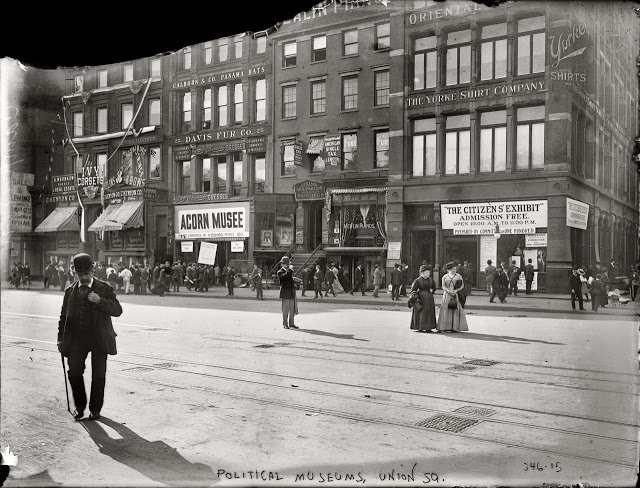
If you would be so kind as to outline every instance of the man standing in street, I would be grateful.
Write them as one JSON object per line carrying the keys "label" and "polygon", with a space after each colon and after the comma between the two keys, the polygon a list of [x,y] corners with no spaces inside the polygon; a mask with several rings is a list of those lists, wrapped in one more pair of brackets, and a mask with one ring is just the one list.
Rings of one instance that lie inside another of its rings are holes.
{"label": "man standing in street", "polygon": [[363,296],[365,296],[365,279],[361,263],[358,263],[354,271],[354,284],[353,288],[350,293],[353,296],[354,292],[360,290]]}
{"label": "man standing in street", "polygon": [[526,295],[530,295],[531,293],[532,282],[534,278],[534,268],[532,264],[532,260],[533,259],[529,258],[527,263],[524,268],[524,273],[526,285]]}
{"label": "man standing in street", "polygon": [[399,296],[399,292],[402,281],[402,272],[400,269],[400,265],[401,264],[397,263],[394,265],[394,269],[391,273],[392,296],[391,299],[394,300],[400,300]]}
{"label": "man standing in street", "polygon": [[149,279],[149,269],[148,264],[147,262],[144,266],[142,265],[139,266],[140,270],[140,282],[141,294],[146,296]]}
{"label": "man standing in street", "polygon": [[250,277],[252,282],[253,282],[256,293],[256,300],[264,300],[263,295],[262,271],[262,269],[256,264],[254,264],[252,273]]}
{"label": "man standing in street", "polygon": [[279,263],[280,267],[277,272],[277,276],[280,284],[280,298],[282,303],[283,325],[284,329],[298,329],[299,327],[295,325],[294,317],[298,313],[295,286],[293,278],[294,272],[288,256],[283,256]]}
{"label": "man standing in street", "polygon": [[228,292],[227,296],[234,296],[234,283],[236,270],[235,269],[231,264],[228,264],[225,274],[226,278],[226,281]]}
{"label": "man standing in street", "polygon": [[381,285],[382,287],[382,270],[381,272],[380,267],[377,263],[374,268],[373,277],[373,281],[374,289],[373,296],[377,298],[379,297],[379,290]]}
{"label": "man standing in street", "polygon": [[497,268],[495,273],[493,273],[493,279],[491,287],[490,299],[490,303],[494,303],[494,299],[496,295],[497,295],[501,303],[505,303],[506,301],[507,292],[509,287],[509,280],[504,269],[504,265],[500,264]]}
{"label": "man standing in street", "polygon": [[485,282],[487,291],[490,295],[492,292],[492,285],[494,276],[497,271],[496,267],[492,265],[492,260],[487,260],[487,266],[485,269]]}
{"label": "man standing in street", "polygon": [[57,340],[57,347],[61,354],[67,357],[68,375],[76,408],[74,417],[77,421],[83,418],[87,402],[86,392],[83,377],[87,355],[91,352],[91,367],[92,375],[89,405],[90,415],[88,420],[94,420],[100,417],[100,413],[103,406],[107,355],[116,355],[116,334],[112,325],[111,316],[117,317],[122,314],[122,309],[114,290],[108,283],[94,278],[93,273],[94,263],[88,254],[81,253],[74,256],[73,263],[79,280],[66,289],[60,316]]}
{"label": "man standing in street", "polygon": [[571,305],[573,310],[575,311],[575,303],[577,297],[579,305],[580,310],[584,310],[583,303],[583,297],[581,291],[582,284],[578,272],[578,267],[574,266],[572,270],[572,274],[570,275],[569,280],[571,296]]}
{"label": "man standing in street", "polygon": [[314,290],[315,294],[314,299],[318,299],[318,294],[322,299],[322,290],[323,274],[319,264],[316,264],[315,267],[314,276],[313,274]]}

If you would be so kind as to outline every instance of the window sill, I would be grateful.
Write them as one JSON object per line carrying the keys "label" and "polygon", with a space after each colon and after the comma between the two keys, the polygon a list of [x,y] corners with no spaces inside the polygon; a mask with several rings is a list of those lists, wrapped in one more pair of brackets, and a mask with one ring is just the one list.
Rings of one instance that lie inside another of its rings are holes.
{"label": "window sill", "polygon": [[389,108],[389,104],[382,104],[373,107],[374,111],[376,109],[387,109]]}
{"label": "window sill", "polygon": [[289,121],[296,120],[297,118],[297,116],[292,116],[294,117],[282,117],[281,120],[284,121]]}
{"label": "window sill", "polygon": [[376,53],[380,53],[389,52],[391,51],[391,47],[385,47],[381,48],[374,48],[373,52]]}
{"label": "window sill", "polygon": [[310,64],[311,65],[325,63],[328,61],[325,59],[326,60],[311,61]]}
{"label": "window sill", "polygon": [[326,112],[322,112],[324,113],[317,113],[309,114],[309,117],[319,117],[326,116]]}
{"label": "window sill", "polygon": [[281,174],[280,177],[283,178],[295,178],[296,176],[296,174]]}
{"label": "window sill", "polygon": [[350,113],[357,112],[360,110],[357,108],[353,108],[355,109],[343,109],[339,112],[342,113]]}
{"label": "window sill", "polygon": [[342,55],[342,59],[352,58],[360,56],[359,55],[359,53],[354,53],[356,54],[344,54]]}
{"label": "window sill", "polygon": [[281,69],[284,70],[292,69],[297,67],[297,65],[293,65],[291,66],[282,66]]}

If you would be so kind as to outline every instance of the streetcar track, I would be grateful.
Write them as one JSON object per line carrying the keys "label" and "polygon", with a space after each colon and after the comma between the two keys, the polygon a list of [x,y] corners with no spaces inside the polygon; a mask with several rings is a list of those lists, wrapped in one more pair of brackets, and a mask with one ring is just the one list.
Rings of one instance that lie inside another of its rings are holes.
{"label": "streetcar track", "polygon": [[[590,378],[582,376],[564,375],[553,373],[535,372],[534,374],[553,376],[573,379],[627,384],[640,385],[640,378],[638,374],[621,371],[606,371],[578,368],[501,360],[499,362],[503,367],[493,365],[491,369],[513,372],[506,366],[521,366],[527,368],[537,368],[568,371],[587,374],[591,373],[621,376],[629,376],[636,379],[633,383],[611,379]],[[387,359],[398,359],[397,355],[412,356],[419,356],[419,359],[405,359],[410,361],[431,362],[424,357],[439,358],[454,361],[446,364],[456,365],[462,359],[471,359],[433,353],[422,353],[390,349],[374,349],[361,346],[350,345],[348,349],[351,355],[354,349],[364,350],[356,354]],[[183,329],[114,322],[114,325],[152,330],[162,329],[161,330],[195,334],[216,340],[246,344],[260,344],[274,339],[271,337],[259,337],[255,340],[239,339],[235,337],[222,334],[213,334],[209,332]],[[317,348],[295,345],[296,348],[321,352],[331,352],[339,354],[344,352],[336,349]],[[58,320],[58,317],[40,315],[5,312],[10,315],[28,316],[46,319]],[[341,347],[334,344],[312,341],[317,345],[332,348]],[[536,384],[555,385],[547,382],[532,382]],[[396,356],[385,356],[379,352],[393,354]],[[593,389],[597,391],[612,392],[609,390]],[[375,363],[358,362],[358,364],[373,364]],[[572,388],[566,385],[557,385],[557,386]],[[442,364],[442,361],[434,361],[438,364]],[[513,379],[513,381],[525,382],[524,381]],[[582,389],[582,387],[573,387],[574,388]]]}
{"label": "streetcar track", "polygon": [[[606,460],[590,456],[568,453],[545,448],[536,448],[516,442],[509,442],[496,439],[489,439],[485,436],[473,435],[466,432],[451,432],[419,426],[413,423],[362,415],[352,412],[348,412],[322,407],[310,407],[304,404],[290,401],[268,399],[244,393],[235,393],[205,386],[177,384],[133,374],[124,373],[120,371],[113,371],[109,374],[143,382],[183,390],[196,390],[252,401],[266,405],[288,408],[298,411],[319,413],[329,416],[380,425],[382,424],[406,428],[416,431],[428,431],[444,435],[472,440],[510,448],[514,447],[533,452],[559,456],[633,469],[637,467],[636,463],[628,463]],[[501,421],[502,424],[523,426],[534,429],[612,440],[617,442],[637,444],[637,441],[610,437],[594,434],[583,433],[526,424],[522,425],[511,421]],[[258,384],[287,389],[291,388],[281,385],[269,385],[249,380],[241,380],[214,375],[170,368],[158,368],[175,372],[195,374],[211,377]],[[357,397],[297,388],[296,391],[301,391],[328,396],[344,397],[350,400],[363,400]],[[476,416],[455,412],[456,416],[481,420],[483,422],[493,422],[497,419]],[[420,409],[448,414],[452,413],[448,411],[440,411],[425,407]],[[139,363],[115,360],[121,363],[143,366],[145,364]],[[40,359],[39,362],[53,365],[54,361]],[[384,402],[378,401],[374,403],[389,405],[397,402]],[[44,349],[38,349],[47,352],[52,352]],[[159,358],[151,357],[156,360]]]}
{"label": "streetcar track", "polygon": [[[331,380],[317,379],[265,371],[258,371],[249,369],[215,365],[207,363],[133,353],[125,352],[120,352],[119,355],[126,355],[154,361],[171,362],[192,366],[226,370],[231,371],[286,379],[291,380],[312,382],[334,386],[360,389],[388,394],[406,395],[423,399],[433,399],[469,405],[488,407],[516,412],[524,412],[532,414],[545,415],[597,422],[626,427],[640,427],[637,423],[629,423],[595,417],[565,413],[550,412],[519,407],[512,407],[491,403],[463,400],[457,398],[425,394],[372,386],[365,386]],[[109,360],[117,363],[190,374],[199,376],[264,385],[266,383],[253,380],[232,377],[210,373],[169,368],[163,368],[145,363],[140,363],[113,358]],[[558,429],[505,420],[504,422],[514,425],[520,425],[533,428],[549,429],[555,432],[570,433],[607,438],[597,434],[579,433]],[[305,389],[307,391],[330,396],[332,395],[355,400],[366,401],[356,397],[324,392],[320,390]],[[15,345],[14,348],[32,349],[28,346]],[[268,384],[272,387],[290,389],[276,384]],[[50,349],[32,348],[41,351],[51,353]],[[626,442],[638,442],[615,438],[611,439]],[[55,344],[47,341],[37,341],[42,343]],[[429,409],[419,405],[418,409]]]}

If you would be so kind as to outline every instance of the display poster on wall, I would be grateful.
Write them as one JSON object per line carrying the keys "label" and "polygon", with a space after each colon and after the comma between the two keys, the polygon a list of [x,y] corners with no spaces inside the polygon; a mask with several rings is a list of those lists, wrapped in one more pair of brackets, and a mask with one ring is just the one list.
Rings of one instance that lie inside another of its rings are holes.
{"label": "display poster on wall", "polygon": [[441,220],[443,229],[452,230],[454,235],[488,235],[496,233],[496,224],[500,234],[536,234],[536,228],[547,228],[547,200],[542,200],[530,201],[488,202],[453,204],[441,204]]}
{"label": "display poster on wall", "polygon": [[231,252],[238,253],[244,252],[244,241],[232,241],[231,244]]}
{"label": "display poster on wall", "polygon": [[525,247],[532,248],[547,247],[547,233],[540,233],[532,235],[525,235]]}
{"label": "display poster on wall", "polygon": [[216,256],[217,248],[217,243],[201,242],[200,245],[200,249],[198,257],[198,263],[203,264],[214,265]]}
{"label": "display poster on wall", "polygon": [[182,241],[181,244],[181,252],[189,253],[193,252],[193,241]]}
{"label": "display poster on wall", "polygon": [[195,239],[219,239],[228,240],[232,238],[249,238],[249,221],[250,211],[248,202],[230,202],[217,204],[183,205],[175,207],[174,222],[176,240]]}
{"label": "display poster on wall", "polygon": [[488,236],[480,236],[480,266],[483,270],[487,265],[487,261],[490,260],[495,267],[497,260],[497,239],[492,235]]}
{"label": "display poster on wall", "polygon": [[529,250],[524,250],[524,265],[528,264],[528,260],[531,259],[531,264],[535,267],[533,268],[537,268],[537,250],[535,249],[527,249]]}
{"label": "display poster on wall", "polygon": [[[519,277],[517,283],[518,288],[519,292],[523,293],[526,289],[526,283],[525,279],[524,272],[522,272]],[[533,291],[537,291],[537,284],[538,272],[534,272],[534,275],[531,287],[532,292]]]}
{"label": "display poster on wall", "polygon": [[388,245],[387,255],[387,259],[398,260],[400,259],[401,253],[401,242],[389,242]]}
{"label": "display poster on wall", "polygon": [[341,138],[339,134],[335,135],[325,135],[324,140],[324,146],[327,158],[325,160],[327,165],[336,166],[340,164]]}
{"label": "display poster on wall", "polygon": [[579,201],[568,198],[566,200],[566,226],[586,230],[587,226],[589,209],[589,205]]}

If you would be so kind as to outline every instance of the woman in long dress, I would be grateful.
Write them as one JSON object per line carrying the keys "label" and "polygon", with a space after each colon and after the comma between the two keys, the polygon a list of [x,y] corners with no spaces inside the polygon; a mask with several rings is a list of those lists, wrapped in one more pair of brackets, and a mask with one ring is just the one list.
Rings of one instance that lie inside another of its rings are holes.
{"label": "woman in long dress", "polygon": [[[464,282],[462,276],[456,272],[456,262],[451,262],[445,265],[447,272],[442,279],[442,285],[443,293],[437,325],[437,331],[441,332],[445,331],[452,332],[468,331],[468,327],[464,310],[460,303],[458,293],[464,289]],[[456,308],[449,308],[448,306],[451,296],[455,296],[457,304]]]}
{"label": "woman in long dress", "polygon": [[338,270],[334,263],[332,268],[332,272],[334,273],[335,278],[332,285],[334,294],[339,294],[344,292],[344,289],[340,282],[338,274]]}
{"label": "woman in long dress", "polygon": [[410,329],[420,332],[431,333],[436,327],[436,322],[435,305],[433,295],[436,288],[435,282],[431,277],[432,266],[422,265],[419,270],[420,276],[413,281],[409,295],[411,299],[416,294],[422,306],[413,308]]}

